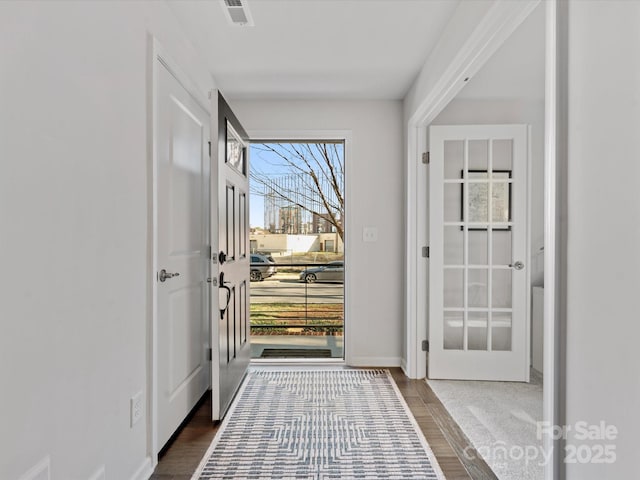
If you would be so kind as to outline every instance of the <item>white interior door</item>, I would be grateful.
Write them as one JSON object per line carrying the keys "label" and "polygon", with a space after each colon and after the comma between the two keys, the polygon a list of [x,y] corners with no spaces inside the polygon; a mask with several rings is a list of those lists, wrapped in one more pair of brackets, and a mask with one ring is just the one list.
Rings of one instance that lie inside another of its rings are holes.
{"label": "white interior door", "polygon": [[215,202],[211,211],[218,211],[217,222],[211,236],[218,241],[213,246],[214,258],[217,251],[217,261],[214,265],[218,294],[212,296],[212,345],[214,349],[212,355],[213,419],[217,420],[224,416],[247,370],[250,360],[249,303],[250,265],[249,242],[249,179],[248,136],[220,93],[212,92],[212,112],[218,112],[217,123],[212,132],[216,154],[211,163],[217,166],[217,177],[214,181],[217,195],[211,195]]}
{"label": "white interior door", "polygon": [[527,127],[523,125],[472,125],[468,126],[434,126],[430,128],[429,215],[430,256],[429,343],[428,378],[518,381],[529,381],[528,267],[525,263],[528,258],[528,150]]}
{"label": "white interior door", "polygon": [[210,171],[208,152],[208,143],[210,131],[209,114],[165,65],[159,62],[156,104],[157,238],[157,390],[158,446],[164,445],[207,389],[209,385],[208,361],[207,357],[209,309],[207,277],[208,271],[209,219],[209,193]]}

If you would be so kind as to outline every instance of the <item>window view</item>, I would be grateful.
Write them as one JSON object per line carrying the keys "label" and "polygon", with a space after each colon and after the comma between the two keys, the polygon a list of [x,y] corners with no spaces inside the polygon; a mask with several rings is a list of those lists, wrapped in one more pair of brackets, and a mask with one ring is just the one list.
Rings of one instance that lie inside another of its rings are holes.
{"label": "window view", "polygon": [[251,328],[252,358],[344,358],[343,330],[344,324],[344,147],[342,140],[298,143],[252,143],[250,149],[250,170]]}

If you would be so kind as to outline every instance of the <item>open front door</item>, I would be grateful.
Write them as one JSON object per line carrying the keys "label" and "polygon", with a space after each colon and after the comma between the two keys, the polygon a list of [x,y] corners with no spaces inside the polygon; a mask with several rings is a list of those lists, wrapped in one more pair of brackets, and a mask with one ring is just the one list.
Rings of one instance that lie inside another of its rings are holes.
{"label": "open front door", "polygon": [[484,380],[529,381],[528,293],[529,275],[527,266],[528,218],[528,152],[527,127],[523,125],[473,125],[469,126],[435,126],[430,128],[430,197],[429,340],[428,378]]}
{"label": "open front door", "polygon": [[212,285],[213,289],[212,302],[212,414],[214,421],[223,418],[247,370],[251,356],[249,340],[249,280],[250,270],[249,243],[249,181],[248,136],[224,99],[217,91],[212,91],[212,112],[218,112],[216,125],[212,129],[212,196],[212,214],[219,213],[212,220]]}

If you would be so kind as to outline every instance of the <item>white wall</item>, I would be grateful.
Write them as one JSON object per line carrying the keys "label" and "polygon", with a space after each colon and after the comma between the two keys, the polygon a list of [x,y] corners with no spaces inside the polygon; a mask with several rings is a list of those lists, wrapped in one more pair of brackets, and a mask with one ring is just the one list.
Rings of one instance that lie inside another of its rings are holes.
{"label": "white wall", "polygon": [[487,60],[504,42],[538,4],[538,0],[507,2],[496,0],[461,1],[445,30],[403,100],[403,114],[405,133],[405,186],[406,206],[405,210],[407,242],[404,261],[406,266],[405,311],[408,326],[403,344],[403,366],[410,376],[417,377],[426,375],[426,357],[418,346],[421,340],[427,337],[426,316],[426,294],[429,288],[427,278],[427,263],[418,256],[421,247],[427,243],[428,227],[420,210],[419,192],[427,180],[427,173],[419,159],[420,153],[427,149],[421,127],[432,121],[466,84],[467,79],[474,76]]}
{"label": "white wall", "polygon": [[495,4],[496,0],[476,0],[472,1],[461,1],[442,35],[404,99],[404,117],[407,122],[416,112],[425,99],[436,86],[445,72],[450,69],[452,59],[462,51],[472,32],[477,28],[479,23]]}
{"label": "white wall", "polygon": [[615,444],[617,459],[613,464],[575,463],[566,465],[568,480],[623,479],[640,478],[640,465],[638,461],[638,433],[640,429],[640,364],[638,357],[638,339],[640,335],[639,273],[640,269],[640,31],[640,1],[571,1],[569,5],[568,46],[569,65],[568,102],[568,266],[566,379],[567,422],[570,426],[581,420],[593,424],[604,421],[617,427],[620,435],[613,441],[581,442],[571,433],[569,445]]}
{"label": "white wall", "polygon": [[0,376],[3,385],[0,400],[0,479],[16,479],[48,455],[52,480],[86,480],[103,465],[107,479],[127,480],[138,470],[143,473],[149,452],[146,418],[129,428],[129,398],[147,386],[148,275],[147,188],[147,33],[155,34],[166,51],[194,74],[203,91],[212,86],[210,74],[197,68],[199,62],[187,38],[163,2],[137,2],[0,2],[0,293]]}
{"label": "white wall", "polygon": [[[402,259],[404,250],[402,135],[402,103],[395,101],[230,101],[240,121],[249,132],[258,130],[281,131],[285,134],[292,131],[351,130],[351,148],[346,157],[346,209],[345,257],[348,282],[346,286],[347,304],[347,359],[351,365],[399,365],[404,326],[403,303],[404,272]],[[363,243],[362,232],[364,226],[378,227],[378,241],[374,243]]]}

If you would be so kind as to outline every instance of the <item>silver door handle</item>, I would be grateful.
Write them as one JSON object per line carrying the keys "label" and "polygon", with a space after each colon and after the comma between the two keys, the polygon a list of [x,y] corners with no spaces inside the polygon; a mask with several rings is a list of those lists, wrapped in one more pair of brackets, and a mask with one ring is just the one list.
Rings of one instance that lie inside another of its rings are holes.
{"label": "silver door handle", "polygon": [[521,270],[525,267],[524,263],[520,261],[517,261],[512,264],[509,265],[509,267],[511,267],[517,270]]}
{"label": "silver door handle", "polygon": [[160,282],[164,282],[168,279],[179,276],[181,274],[179,273],[174,273],[168,272],[164,269],[163,269],[158,273],[158,278]]}

